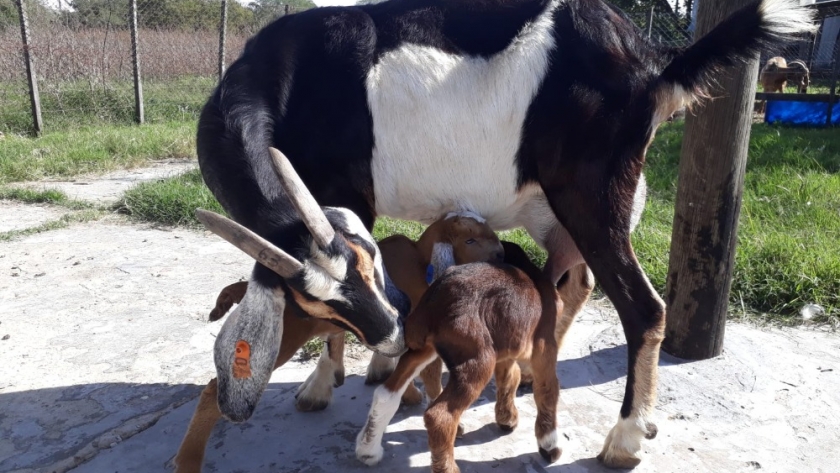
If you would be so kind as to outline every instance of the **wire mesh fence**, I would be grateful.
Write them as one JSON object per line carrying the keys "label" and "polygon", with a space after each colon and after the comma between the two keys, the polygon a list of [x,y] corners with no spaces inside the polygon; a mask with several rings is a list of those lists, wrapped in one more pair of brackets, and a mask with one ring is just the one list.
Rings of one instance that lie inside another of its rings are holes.
{"label": "wire mesh fence", "polygon": [[[27,48],[33,59],[45,129],[54,130],[99,123],[135,123],[138,117],[135,95],[134,66],[131,25],[133,4],[136,8],[137,53],[142,89],[143,120],[149,122],[194,119],[219,77],[220,53],[224,54],[225,67],[237,58],[247,39],[275,18],[314,6],[309,0],[256,0],[246,5],[237,0],[0,0],[0,132],[29,133],[34,127],[22,38],[19,6],[23,3],[28,16],[30,43]],[[826,92],[836,83],[840,26],[840,0],[816,3],[820,26],[818,34],[805,36],[781,50],[762,56],[762,63],[779,55],[787,60],[801,59],[810,70],[811,92]],[[628,16],[650,40],[671,47],[685,47],[692,42],[690,19],[662,6],[646,11],[629,12]],[[789,80],[785,92],[794,91],[795,84]]]}
{"label": "wire mesh fence", "polygon": [[[218,79],[223,0],[49,0],[22,0],[28,17],[30,40],[28,49],[33,59],[45,128],[54,130],[99,123],[133,123],[137,120],[133,71],[134,63],[131,26],[131,3],[136,4],[137,32],[137,55],[139,60],[145,123],[194,119]],[[18,0],[0,0],[0,132],[26,133],[34,130],[23,51]],[[227,0],[225,6],[226,34],[224,40],[225,66],[238,57],[247,39],[275,18],[303,9],[271,0],[259,0],[246,6],[234,0]]]}

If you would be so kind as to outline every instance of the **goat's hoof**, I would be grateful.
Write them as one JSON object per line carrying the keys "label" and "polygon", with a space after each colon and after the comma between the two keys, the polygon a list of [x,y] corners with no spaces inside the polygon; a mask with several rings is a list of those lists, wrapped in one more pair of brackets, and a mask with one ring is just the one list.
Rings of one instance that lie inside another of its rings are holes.
{"label": "goat's hoof", "polygon": [[412,384],[410,384],[402,396],[402,404],[412,406],[421,404],[423,400],[423,394]]}
{"label": "goat's hoof", "polygon": [[542,447],[539,447],[539,453],[544,459],[550,463],[554,463],[561,457],[562,453],[562,448],[556,447],[550,450],[543,449]]}
{"label": "goat's hoof", "polygon": [[384,382],[391,374],[394,370],[385,370],[381,371],[375,370],[369,370],[366,375],[365,384],[370,385],[380,384]]}
{"label": "goat's hoof", "polygon": [[356,455],[358,460],[369,466],[377,465],[382,459],[385,451],[381,445],[359,445],[356,449]]}
{"label": "goat's hoof", "polygon": [[658,428],[655,424],[651,422],[647,422],[645,425],[646,429],[645,438],[649,440],[653,439],[657,436],[658,432]]}
{"label": "goat's hoof", "polygon": [[333,387],[339,387],[343,385],[345,380],[345,373],[343,369],[339,370],[334,373],[335,380],[334,381]]}
{"label": "goat's hoof", "polygon": [[518,424],[518,420],[514,419],[512,422],[508,423],[500,423],[502,422],[496,423],[503,432],[511,432],[517,428]]}
{"label": "goat's hoof", "polygon": [[602,452],[596,458],[607,467],[615,469],[630,469],[634,468],[640,464],[641,459],[632,454],[620,455],[609,455]]}
{"label": "goat's hoof", "polygon": [[465,433],[465,429],[463,425],[464,424],[459,423],[456,432],[456,438],[463,438]]}
{"label": "goat's hoof", "polygon": [[311,399],[303,397],[298,397],[295,404],[296,408],[300,411],[305,412],[312,412],[324,410],[329,404],[329,400],[319,399]]}
{"label": "goat's hoof", "polygon": [[174,473],[201,473],[202,459],[181,459],[177,455],[166,464],[167,469],[174,470]]}

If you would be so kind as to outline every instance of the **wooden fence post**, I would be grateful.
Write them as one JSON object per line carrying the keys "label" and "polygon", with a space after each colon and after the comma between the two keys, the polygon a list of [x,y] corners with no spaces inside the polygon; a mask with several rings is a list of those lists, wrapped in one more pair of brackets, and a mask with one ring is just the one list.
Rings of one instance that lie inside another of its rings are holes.
{"label": "wooden fence post", "polygon": [[[737,237],[737,231],[758,73],[758,57],[746,65],[731,69],[719,78],[719,86],[710,95],[721,98],[705,103],[696,115],[687,115],[681,157],[666,291],[668,311],[663,349],[674,356],[694,360],[712,358],[722,352]],[[703,0],[699,5],[696,38],[700,38],[735,10],[747,4],[750,0]]]}
{"label": "wooden fence post", "polygon": [[656,5],[652,6],[649,15],[648,20],[647,39],[651,39],[654,20],[655,10],[655,6]]}
{"label": "wooden fence post", "polygon": [[137,0],[130,0],[130,10],[129,17],[131,36],[133,73],[135,97],[135,119],[138,124],[144,124],[144,111],[143,96],[139,54],[137,19]]}
{"label": "wooden fence post", "polygon": [[218,71],[219,81],[221,81],[224,74],[225,66],[225,50],[226,34],[227,12],[227,0],[221,0],[221,14],[220,27],[219,46]]}
{"label": "wooden fence post", "polygon": [[26,68],[33,121],[34,130],[36,135],[40,135],[43,130],[43,123],[41,111],[40,99],[36,74],[34,67],[34,59],[31,53],[31,43],[27,13],[26,14],[25,0],[17,0],[19,12],[24,57]]}

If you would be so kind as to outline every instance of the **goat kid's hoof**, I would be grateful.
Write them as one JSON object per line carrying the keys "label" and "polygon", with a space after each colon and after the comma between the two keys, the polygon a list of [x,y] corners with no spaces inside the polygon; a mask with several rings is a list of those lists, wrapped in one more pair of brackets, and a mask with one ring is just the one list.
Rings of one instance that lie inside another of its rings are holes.
{"label": "goat kid's hoof", "polygon": [[365,382],[366,385],[374,385],[383,383],[393,372],[393,368],[389,369],[380,370],[374,369],[369,369],[366,375]]}
{"label": "goat kid's hoof", "polygon": [[413,384],[410,384],[402,396],[402,402],[404,405],[413,406],[421,404],[423,400],[423,395],[421,391],[416,388]]}
{"label": "goat kid's hoof", "polygon": [[342,370],[336,371],[334,374],[334,380],[333,387],[337,388],[338,387],[343,386],[345,379],[345,373],[343,369]]}
{"label": "goat kid's hoof", "polygon": [[312,412],[324,410],[329,406],[330,400],[320,399],[312,399],[300,396],[296,399],[295,405],[298,410],[304,412]]}
{"label": "goat kid's hoof", "polygon": [[514,420],[508,423],[497,423],[498,427],[504,432],[508,433],[514,431],[518,425],[518,420],[514,419]]}
{"label": "goat kid's hoof", "polygon": [[553,463],[560,459],[562,452],[562,448],[556,447],[550,450],[543,449],[542,447],[539,447],[539,452],[542,457],[548,462]]}
{"label": "goat kid's hoof", "polygon": [[382,459],[385,451],[381,445],[359,445],[356,450],[356,456],[359,461],[369,466],[376,466]]}

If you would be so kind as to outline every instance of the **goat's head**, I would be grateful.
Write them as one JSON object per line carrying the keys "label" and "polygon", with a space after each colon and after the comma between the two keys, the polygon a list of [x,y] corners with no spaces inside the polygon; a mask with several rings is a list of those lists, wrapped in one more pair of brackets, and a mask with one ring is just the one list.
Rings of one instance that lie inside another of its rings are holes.
{"label": "goat's head", "polygon": [[352,332],[368,347],[387,356],[397,356],[406,351],[400,314],[408,311],[408,300],[391,282],[383,266],[378,246],[357,215],[345,208],[320,208],[286,157],[272,147],[272,159],[283,188],[301,220],[298,230],[268,237],[273,241],[285,242],[288,252],[233,221],[211,212],[197,210],[197,216],[207,228],[236,246],[258,262],[244,296],[223,327],[217,339],[214,352],[219,378],[219,406],[226,417],[235,421],[245,420],[250,416],[270,377],[282,335],[282,316],[286,302],[293,303],[309,316],[327,320]]}
{"label": "goat's head", "polygon": [[430,261],[437,270],[443,270],[450,266],[482,261],[489,262],[501,262],[504,258],[504,250],[498,237],[482,218],[471,213],[453,213],[431,224],[421,236],[418,242],[420,247],[430,256]]}

